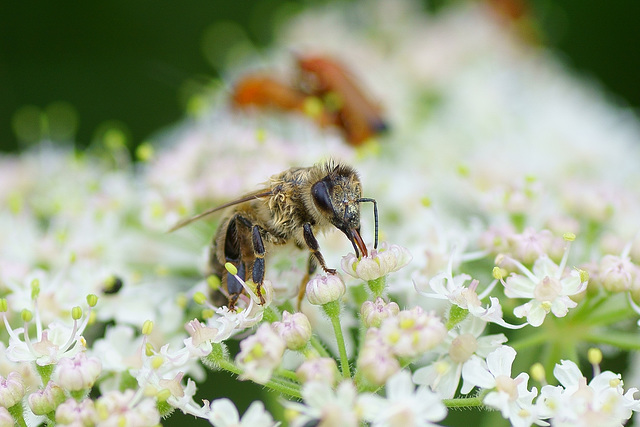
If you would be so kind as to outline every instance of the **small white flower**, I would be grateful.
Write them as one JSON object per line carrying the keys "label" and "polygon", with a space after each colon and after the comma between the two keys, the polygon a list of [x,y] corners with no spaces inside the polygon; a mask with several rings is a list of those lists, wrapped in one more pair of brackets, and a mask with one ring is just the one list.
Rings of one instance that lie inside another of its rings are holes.
{"label": "small white flower", "polygon": [[345,380],[339,384],[335,390],[328,384],[324,382],[310,382],[305,384],[302,389],[303,404],[292,402],[283,403],[292,417],[289,421],[290,427],[301,427],[310,422],[317,422],[321,425],[329,427],[356,427],[360,424],[362,412],[357,390],[351,381]]}
{"label": "small white flower", "polygon": [[564,360],[554,367],[554,375],[561,385],[555,386],[549,385],[542,387],[540,395],[536,403],[540,413],[554,424],[575,425],[622,425],[631,417],[632,413],[640,411],[640,400],[636,400],[633,396],[638,390],[631,387],[625,394],[621,376],[610,371],[606,371],[598,374],[587,384],[587,381],[576,364],[572,361]]}
{"label": "small white flower", "polygon": [[[428,283],[433,292],[430,293],[419,289],[417,284],[414,280],[414,287],[421,294],[428,297],[436,299],[445,299],[461,308],[468,310],[470,314],[485,321],[495,323],[506,328],[513,329],[517,329],[526,326],[526,323],[519,325],[514,325],[510,324],[503,319],[503,314],[501,305],[499,301],[496,297],[489,297],[490,305],[485,307],[482,304],[481,300],[487,298],[497,283],[495,279],[480,295],[476,292],[479,284],[478,280],[472,280],[471,276],[464,274],[453,276],[453,265],[455,253],[450,256],[447,266],[447,270],[436,275],[430,279]],[[471,280],[470,286],[465,286],[466,281]]]}
{"label": "small white flower", "polygon": [[270,379],[273,371],[280,365],[286,346],[285,342],[273,329],[270,325],[265,323],[260,326],[254,334],[240,342],[240,351],[236,357],[236,362],[243,371],[240,379],[250,379],[259,383],[265,383]]}
{"label": "small white flower", "polygon": [[447,414],[447,409],[437,394],[425,387],[415,387],[411,380],[411,374],[406,371],[400,371],[389,379],[386,383],[386,397],[370,394],[363,395],[360,399],[364,414],[364,418],[372,423],[372,426],[380,427],[403,426],[414,426],[418,427],[435,426],[437,422],[443,420]]}
{"label": "small white flower", "polygon": [[219,330],[216,328],[210,327],[204,324],[197,319],[194,319],[186,324],[185,327],[190,335],[190,337],[184,340],[185,347],[196,357],[204,357],[212,351],[212,342],[218,342]]}
{"label": "small white flower", "polygon": [[515,378],[511,378],[511,368],[517,352],[509,346],[501,346],[486,356],[486,361],[477,356],[472,356],[471,360],[463,366],[462,374],[466,381],[483,389],[490,390],[484,397],[483,402],[487,405],[500,410],[503,416],[511,421],[512,425],[523,426],[529,426],[537,414],[532,404],[533,399],[537,394],[537,390],[534,386],[531,391],[527,390],[528,374],[522,373]]}
{"label": "small white flower", "polygon": [[[421,367],[414,372],[413,380],[416,384],[429,386],[444,398],[453,398],[462,375],[464,365],[469,362],[474,354],[484,358],[508,339],[502,334],[481,336],[487,323],[476,317],[471,316],[460,323],[458,328],[450,329],[446,340],[436,351],[440,352],[441,356],[429,365]],[[461,390],[461,394],[467,394],[474,385],[465,380]]]}
{"label": "small white flower", "polygon": [[551,312],[557,317],[564,317],[570,308],[576,307],[577,303],[570,298],[586,289],[588,277],[573,269],[569,275],[564,275],[565,266],[568,253],[568,249],[560,265],[555,264],[548,256],[541,256],[534,264],[533,271],[529,271],[525,266],[518,262],[514,261],[524,275],[512,273],[504,283],[505,293],[509,298],[531,298],[530,301],[514,309],[514,314],[519,318],[526,317],[529,324],[536,327],[542,324],[547,314]]}
{"label": "small white flower", "polygon": [[271,427],[276,425],[271,415],[266,411],[262,402],[258,401],[253,402],[244,414],[241,420],[237,409],[231,400],[225,398],[215,400],[210,404],[205,400],[206,413],[206,417],[214,427]]}

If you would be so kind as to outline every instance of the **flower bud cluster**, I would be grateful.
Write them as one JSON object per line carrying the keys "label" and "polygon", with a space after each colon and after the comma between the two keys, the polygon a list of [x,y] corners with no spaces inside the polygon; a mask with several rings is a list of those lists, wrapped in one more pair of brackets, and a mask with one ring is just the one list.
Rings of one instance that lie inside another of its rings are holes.
{"label": "flower bud cluster", "polygon": [[[516,233],[512,227],[505,227],[501,228],[491,228],[480,237],[480,246],[489,251],[494,255],[503,254],[509,254],[511,258],[515,259],[525,264],[530,265],[542,256],[547,256],[553,260],[558,261],[562,258],[565,249],[566,243],[561,235],[556,235],[547,229],[539,230],[530,227],[525,229],[522,233]],[[506,263],[501,266],[510,270],[515,270]]]}
{"label": "flower bud cluster", "polygon": [[400,310],[398,304],[392,301],[393,302],[386,303],[380,296],[374,301],[365,301],[361,307],[360,313],[362,321],[365,327],[369,328],[372,327],[379,327],[384,320],[390,317],[397,315]]}
{"label": "flower bud cluster", "polygon": [[[447,333],[446,329],[440,318],[431,312],[426,312],[418,306],[410,310],[396,311],[393,303],[385,304],[381,301],[375,301],[375,306],[383,308],[382,312],[389,312],[388,316],[380,321],[380,327],[370,327],[367,332],[364,344],[357,361],[359,370],[368,382],[377,385],[382,385],[395,373],[400,370],[399,358],[414,358],[434,348],[445,340]],[[367,307],[372,307],[368,303]],[[372,310],[367,308],[366,311]]]}
{"label": "flower bud cluster", "polygon": [[357,362],[358,372],[370,383],[377,386],[382,386],[394,374],[399,371],[401,367],[399,362],[393,351],[393,348],[382,340],[379,329],[372,328],[367,331],[364,344],[359,354]]}
{"label": "flower bud cluster", "polygon": [[379,329],[380,336],[383,342],[391,347],[394,354],[400,357],[415,357],[425,352],[434,348],[446,339],[447,332],[446,328],[440,318],[432,312],[425,312],[421,307],[417,306],[409,310],[402,310],[395,316],[385,319],[382,323]]}

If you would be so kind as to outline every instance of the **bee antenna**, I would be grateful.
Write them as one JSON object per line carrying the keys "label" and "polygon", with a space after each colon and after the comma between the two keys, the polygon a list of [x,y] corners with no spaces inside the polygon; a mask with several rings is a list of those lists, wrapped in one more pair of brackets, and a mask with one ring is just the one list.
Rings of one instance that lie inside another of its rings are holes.
{"label": "bee antenna", "polygon": [[374,214],[375,230],[375,238],[374,249],[377,249],[378,243],[378,214],[377,203],[375,199],[371,198],[360,198],[356,200],[361,203],[364,202],[369,202],[373,203]]}

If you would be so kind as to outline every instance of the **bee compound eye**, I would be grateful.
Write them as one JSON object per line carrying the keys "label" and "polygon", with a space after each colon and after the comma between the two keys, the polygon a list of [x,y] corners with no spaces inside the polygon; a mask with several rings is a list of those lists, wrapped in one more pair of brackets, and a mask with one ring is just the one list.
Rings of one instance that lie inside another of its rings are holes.
{"label": "bee compound eye", "polygon": [[317,207],[321,210],[327,212],[333,212],[333,208],[329,191],[327,184],[323,181],[319,181],[312,186],[311,191],[312,197]]}

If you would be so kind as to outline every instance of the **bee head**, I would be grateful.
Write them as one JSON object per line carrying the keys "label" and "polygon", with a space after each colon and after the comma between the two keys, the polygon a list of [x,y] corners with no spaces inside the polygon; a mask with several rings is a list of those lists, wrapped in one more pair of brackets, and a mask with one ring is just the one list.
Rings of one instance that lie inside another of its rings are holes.
{"label": "bee head", "polygon": [[354,170],[348,167],[340,166],[332,170],[323,178],[313,184],[311,188],[311,196],[316,207],[325,218],[334,226],[343,232],[351,242],[358,257],[361,252],[364,257],[368,255],[367,249],[360,234],[360,212],[361,190],[360,182]]}

